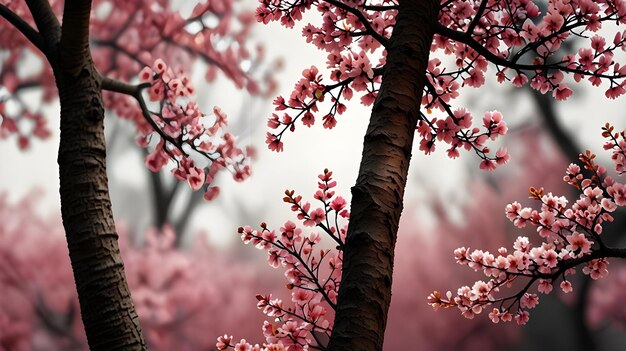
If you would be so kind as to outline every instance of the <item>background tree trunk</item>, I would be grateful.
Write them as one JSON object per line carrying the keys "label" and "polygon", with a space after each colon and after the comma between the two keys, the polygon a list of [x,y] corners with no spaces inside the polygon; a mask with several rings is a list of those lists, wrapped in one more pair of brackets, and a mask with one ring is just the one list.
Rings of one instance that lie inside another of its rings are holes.
{"label": "background tree trunk", "polygon": [[61,128],[59,156],[61,211],[84,324],[91,351],[120,350],[146,350],[141,330],[126,281],[122,259],[120,255],[109,195],[106,168],[106,146],[104,136],[104,111],[101,93],[101,79],[92,62],[88,45],[90,0],[67,0],[65,5],[60,46],[54,67],[61,104]]}
{"label": "background tree trunk", "polygon": [[382,350],[384,334],[391,295],[394,252],[399,221],[403,206],[403,198],[421,99],[426,77],[427,64],[440,4],[440,0],[400,0],[399,13],[387,53],[387,61],[380,90],[373,108],[369,126],[364,139],[364,146],[357,183],[352,189],[351,215],[344,255],[342,277],[333,332],[329,344],[329,350],[354,350],[365,351]]}

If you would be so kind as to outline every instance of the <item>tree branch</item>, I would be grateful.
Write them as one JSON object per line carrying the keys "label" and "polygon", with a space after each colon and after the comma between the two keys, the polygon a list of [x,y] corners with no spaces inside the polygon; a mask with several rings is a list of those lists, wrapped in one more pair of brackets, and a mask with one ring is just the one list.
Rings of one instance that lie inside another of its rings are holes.
{"label": "tree branch", "polygon": [[516,68],[534,70],[539,66],[533,65],[519,65],[504,58],[497,56],[483,46],[478,42],[470,37],[466,33],[454,30],[437,23],[435,27],[437,34],[444,36],[448,38],[467,45],[489,61],[497,65],[512,68]]}
{"label": "tree branch", "polygon": [[363,5],[363,7],[365,10],[372,11],[380,11],[397,10],[399,9],[399,5]]}
{"label": "tree branch", "polygon": [[347,5],[339,1],[335,0],[324,0],[327,2],[356,16],[363,25],[367,30],[369,35],[370,35],[379,42],[382,46],[387,47],[389,43],[389,40],[379,33],[374,29],[369,21],[362,12],[357,9]]}
{"label": "tree branch", "polygon": [[[568,162],[575,163],[578,159],[578,155],[581,153],[572,136],[567,133],[559,121],[558,116],[553,99],[533,89],[528,88],[537,106],[541,113],[542,119],[552,138],[558,145],[561,151],[566,157]],[[594,351],[597,349],[593,336],[586,322],[586,310],[589,296],[590,288],[594,281],[587,275],[581,275],[581,286],[579,290],[574,309],[574,325],[576,332],[577,338],[583,350]],[[616,234],[615,231],[611,231],[605,229],[603,235],[605,239],[611,234]]]}
{"label": "tree branch", "polygon": [[131,84],[117,80],[102,76],[101,88],[104,90],[123,94],[128,95],[135,97],[136,94],[140,93],[143,89],[148,88],[152,85],[149,83],[143,83],[136,85]]}
{"label": "tree branch", "polygon": [[3,17],[10,23],[19,31],[34,45],[42,52],[45,53],[44,39],[40,33],[33,28],[19,16],[12,11],[6,6],[0,3],[0,16]]}
{"label": "tree branch", "polygon": [[[55,50],[56,44],[60,41],[61,35],[61,28],[58,20],[47,0],[26,0],[26,3],[32,15],[36,25],[39,31],[45,40],[45,45],[49,51]],[[50,59],[49,54],[47,59]]]}
{"label": "tree branch", "polygon": [[168,142],[178,149],[183,155],[187,156],[187,152],[182,148],[182,144],[167,134],[161,129],[150,115],[151,113],[148,108],[144,98],[141,94],[142,90],[151,86],[151,84],[146,82],[136,85],[129,84],[124,82],[101,76],[101,88],[104,90],[115,92],[131,96],[135,98],[139,104],[140,108],[141,108],[144,119],[148,122],[155,132],[157,132],[162,139]]}
{"label": "tree branch", "polygon": [[468,27],[467,31],[466,32],[467,35],[472,35],[473,31],[480,21],[481,18],[486,8],[488,0],[482,0],[480,5],[476,13],[474,18]]}
{"label": "tree branch", "polygon": [[550,274],[537,273],[536,275],[538,278],[549,279],[556,279],[560,275],[566,270],[591,261],[595,259],[606,258],[619,258],[626,259],[626,248],[616,248],[607,247],[594,251],[589,254],[579,258],[566,260],[558,264],[558,271],[554,273]]}
{"label": "tree branch", "polygon": [[587,76],[597,76],[595,77],[610,79],[620,78],[623,76],[610,76],[603,74],[597,74],[593,72],[582,70],[561,65],[559,63],[549,64],[521,64],[516,61],[520,58],[515,56],[515,59],[511,60],[498,56],[487,49],[469,35],[467,33],[454,30],[437,23],[435,33],[468,46],[493,64],[517,70],[526,70],[531,71],[544,70],[548,70],[552,69],[570,73],[575,73]]}

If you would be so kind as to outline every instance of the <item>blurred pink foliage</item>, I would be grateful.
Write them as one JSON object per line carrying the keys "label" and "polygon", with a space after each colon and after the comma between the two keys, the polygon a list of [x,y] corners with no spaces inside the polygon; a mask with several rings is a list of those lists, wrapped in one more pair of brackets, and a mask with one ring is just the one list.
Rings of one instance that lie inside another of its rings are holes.
{"label": "blurred pink foliage", "polygon": [[457,313],[437,313],[425,303],[425,298],[431,291],[433,286],[440,286],[467,279],[467,272],[454,265],[451,253],[459,244],[469,243],[475,246],[497,246],[505,242],[508,235],[504,221],[490,214],[501,212],[503,196],[485,183],[478,181],[472,185],[470,194],[472,201],[463,207],[464,223],[456,223],[439,211],[437,226],[432,230],[424,230],[417,217],[410,215],[412,209],[408,207],[400,224],[394,269],[394,278],[389,318],[385,335],[385,350],[398,350],[407,344],[414,345],[416,349],[428,351],[443,350],[457,350],[476,351],[499,350],[516,343],[520,335],[520,331],[509,325],[492,325],[490,321],[482,319],[466,320]]}
{"label": "blurred pink foliage", "polygon": [[[168,227],[161,233],[150,229],[141,248],[125,241],[129,233],[123,228],[118,228],[121,238],[121,248],[129,284],[148,344],[152,350],[209,350],[214,344],[214,337],[224,328],[239,330],[254,335],[262,321],[262,314],[253,312],[255,291],[268,288],[276,281],[269,277],[264,277],[255,262],[242,260],[235,252],[215,250],[199,240],[192,251],[184,251],[173,248],[174,234]],[[9,203],[5,194],[0,199],[0,297],[0,351],[53,350],[86,350],[86,342],[78,311],[78,304],[63,231],[59,220],[42,220],[35,212],[36,199],[33,195],[15,204]]]}
{"label": "blurred pink foliage", "polygon": [[[59,221],[43,220],[34,215],[34,196],[27,198],[14,205],[8,203],[7,197],[4,193],[0,198],[0,290],[2,294],[0,301],[0,350],[5,351],[39,350],[50,344],[53,333],[39,333],[38,325],[46,325],[45,321],[39,322],[37,316],[43,304],[51,310],[70,311],[77,307],[73,300],[74,290],[68,255],[62,227]],[[68,326],[63,318],[51,318],[50,323],[56,326],[57,319],[64,330],[71,334],[81,332],[82,325],[75,325],[71,319]],[[58,345],[64,347],[68,346],[65,342]]]}
{"label": "blurred pink foliage", "polygon": [[611,268],[610,274],[605,278],[597,282],[592,287],[590,293],[590,299],[593,303],[589,304],[588,309],[588,323],[595,327],[602,327],[606,322],[623,330],[626,329],[626,312],[624,309],[624,301],[626,301],[626,264],[619,262],[615,262]]}
{"label": "blurred pink foliage", "polygon": [[[211,83],[220,71],[238,87],[245,88],[253,94],[269,94],[275,89],[276,83],[269,71],[263,71],[263,67],[242,69],[242,63],[261,64],[265,55],[264,48],[251,42],[251,27],[254,23],[254,13],[236,11],[232,0],[198,2],[190,14],[185,17],[172,1],[165,0],[151,1],[95,0],[92,7],[91,34],[91,46],[95,63],[102,75],[129,82],[135,78],[144,67],[149,66],[158,58],[176,63],[176,69],[192,67],[197,61],[207,64],[205,79]],[[4,116],[0,137],[16,134],[27,140],[31,137],[45,137],[50,134],[45,125],[45,118],[32,98],[27,105],[21,94],[29,89],[43,88],[43,102],[51,101],[57,94],[51,69],[38,49],[8,23],[3,20],[0,24],[0,45],[8,56],[2,63],[0,80],[10,95],[5,99],[12,100],[19,106],[17,112],[7,114],[4,104],[0,104],[0,115]],[[132,120],[136,109],[131,97],[107,95],[106,104],[123,117]],[[35,25],[24,1],[2,1],[6,6],[30,24]],[[50,6],[59,18],[63,8],[63,0],[50,0]],[[13,128],[24,118],[33,121],[33,129]],[[33,58],[30,71],[24,71],[22,67],[27,57]],[[26,147],[29,141],[24,141],[22,146]]]}

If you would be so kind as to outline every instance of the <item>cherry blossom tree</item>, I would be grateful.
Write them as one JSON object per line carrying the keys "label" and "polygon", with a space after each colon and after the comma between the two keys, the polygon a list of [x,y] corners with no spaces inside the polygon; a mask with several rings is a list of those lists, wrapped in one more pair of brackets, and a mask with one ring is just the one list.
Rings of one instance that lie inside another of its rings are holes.
{"label": "cherry blossom tree", "polygon": [[[187,182],[193,190],[203,189],[205,199],[212,200],[220,191],[211,183],[218,171],[229,171],[237,181],[245,179],[250,173],[246,152],[237,145],[235,137],[224,130],[227,121],[225,113],[216,107],[210,117],[201,112],[193,99],[194,87],[182,68],[203,61],[207,66],[206,79],[211,81],[219,71],[240,87],[259,95],[272,89],[274,84],[270,78],[259,80],[248,67],[257,67],[263,51],[252,54],[247,43],[253,18],[251,14],[236,15],[230,1],[198,3],[189,16],[184,17],[167,1],[146,2],[112,1],[49,1],[45,0],[9,1],[0,3],[2,22],[1,46],[8,57],[2,63],[2,137],[17,135],[18,144],[25,149],[33,137],[43,138],[50,135],[38,105],[26,100],[26,90],[41,89],[44,102],[52,101],[58,95],[61,106],[61,132],[59,157],[62,215],[87,338],[92,350],[145,349],[145,344],[126,281],[108,194],[103,126],[104,107],[133,122],[137,129],[137,144],[151,150],[146,158],[146,167],[155,172],[167,166],[178,180]],[[34,60],[41,68],[21,74],[23,58]],[[175,61],[171,66],[164,61]]]}
{"label": "cherry blossom tree", "polygon": [[[613,51],[624,46],[623,34],[619,31],[612,39],[593,34],[606,22],[621,24],[625,21],[626,5],[621,1],[548,1],[548,9],[542,14],[536,2],[528,0],[498,1],[333,1],[264,1],[257,10],[257,18],[264,23],[278,19],[285,27],[290,27],[314,6],[322,17],[322,25],[306,25],[302,31],[307,40],[329,53],[327,65],[331,70],[328,84],[315,66],[305,70],[289,98],[279,97],[275,100],[276,110],[283,115],[274,114],[268,121],[269,127],[277,131],[267,133],[267,146],[274,151],[282,151],[285,132],[295,130],[299,118],[305,126],[313,125],[319,110],[323,108],[323,126],[330,129],[336,125],[338,116],[347,110],[343,101],[351,99],[355,91],[360,94],[362,103],[373,106],[370,123],[364,139],[363,154],[356,185],[352,189],[351,222],[343,249],[344,265],[333,332],[328,349],[381,350],[390,298],[394,250],[411,152],[416,129],[420,139],[420,150],[430,154],[438,142],[449,144],[449,157],[457,157],[459,149],[473,150],[481,159],[481,168],[489,170],[509,159],[504,148],[492,153],[486,142],[506,133],[507,128],[499,112],[487,112],[483,118],[483,131],[473,125],[469,111],[451,106],[462,85],[481,87],[490,64],[500,82],[507,81],[518,87],[528,84],[542,93],[551,92],[554,98],[564,101],[573,93],[564,79],[566,75],[577,81],[587,79],[595,86],[608,82],[606,97],[615,98],[623,94],[624,68],[613,60]],[[589,36],[584,46],[568,55],[556,57],[558,49],[573,38]],[[430,58],[431,52],[452,57],[450,66],[436,56]],[[324,100],[330,101],[330,107],[321,106]],[[434,110],[439,110],[435,116],[428,116]]]}

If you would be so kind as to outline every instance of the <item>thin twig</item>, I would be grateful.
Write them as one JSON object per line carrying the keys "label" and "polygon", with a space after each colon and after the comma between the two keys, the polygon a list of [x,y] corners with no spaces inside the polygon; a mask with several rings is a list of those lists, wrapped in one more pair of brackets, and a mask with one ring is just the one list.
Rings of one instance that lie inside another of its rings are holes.
{"label": "thin twig", "polygon": [[162,139],[168,142],[178,149],[184,156],[188,156],[187,152],[182,147],[181,143],[164,132],[158,125],[151,116],[151,112],[148,108],[144,98],[141,93],[143,89],[150,87],[151,83],[143,83],[135,85],[112,79],[108,77],[102,77],[101,89],[128,95],[134,97],[137,101],[140,107],[144,119],[148,122],[155,132],[157,132]]}

